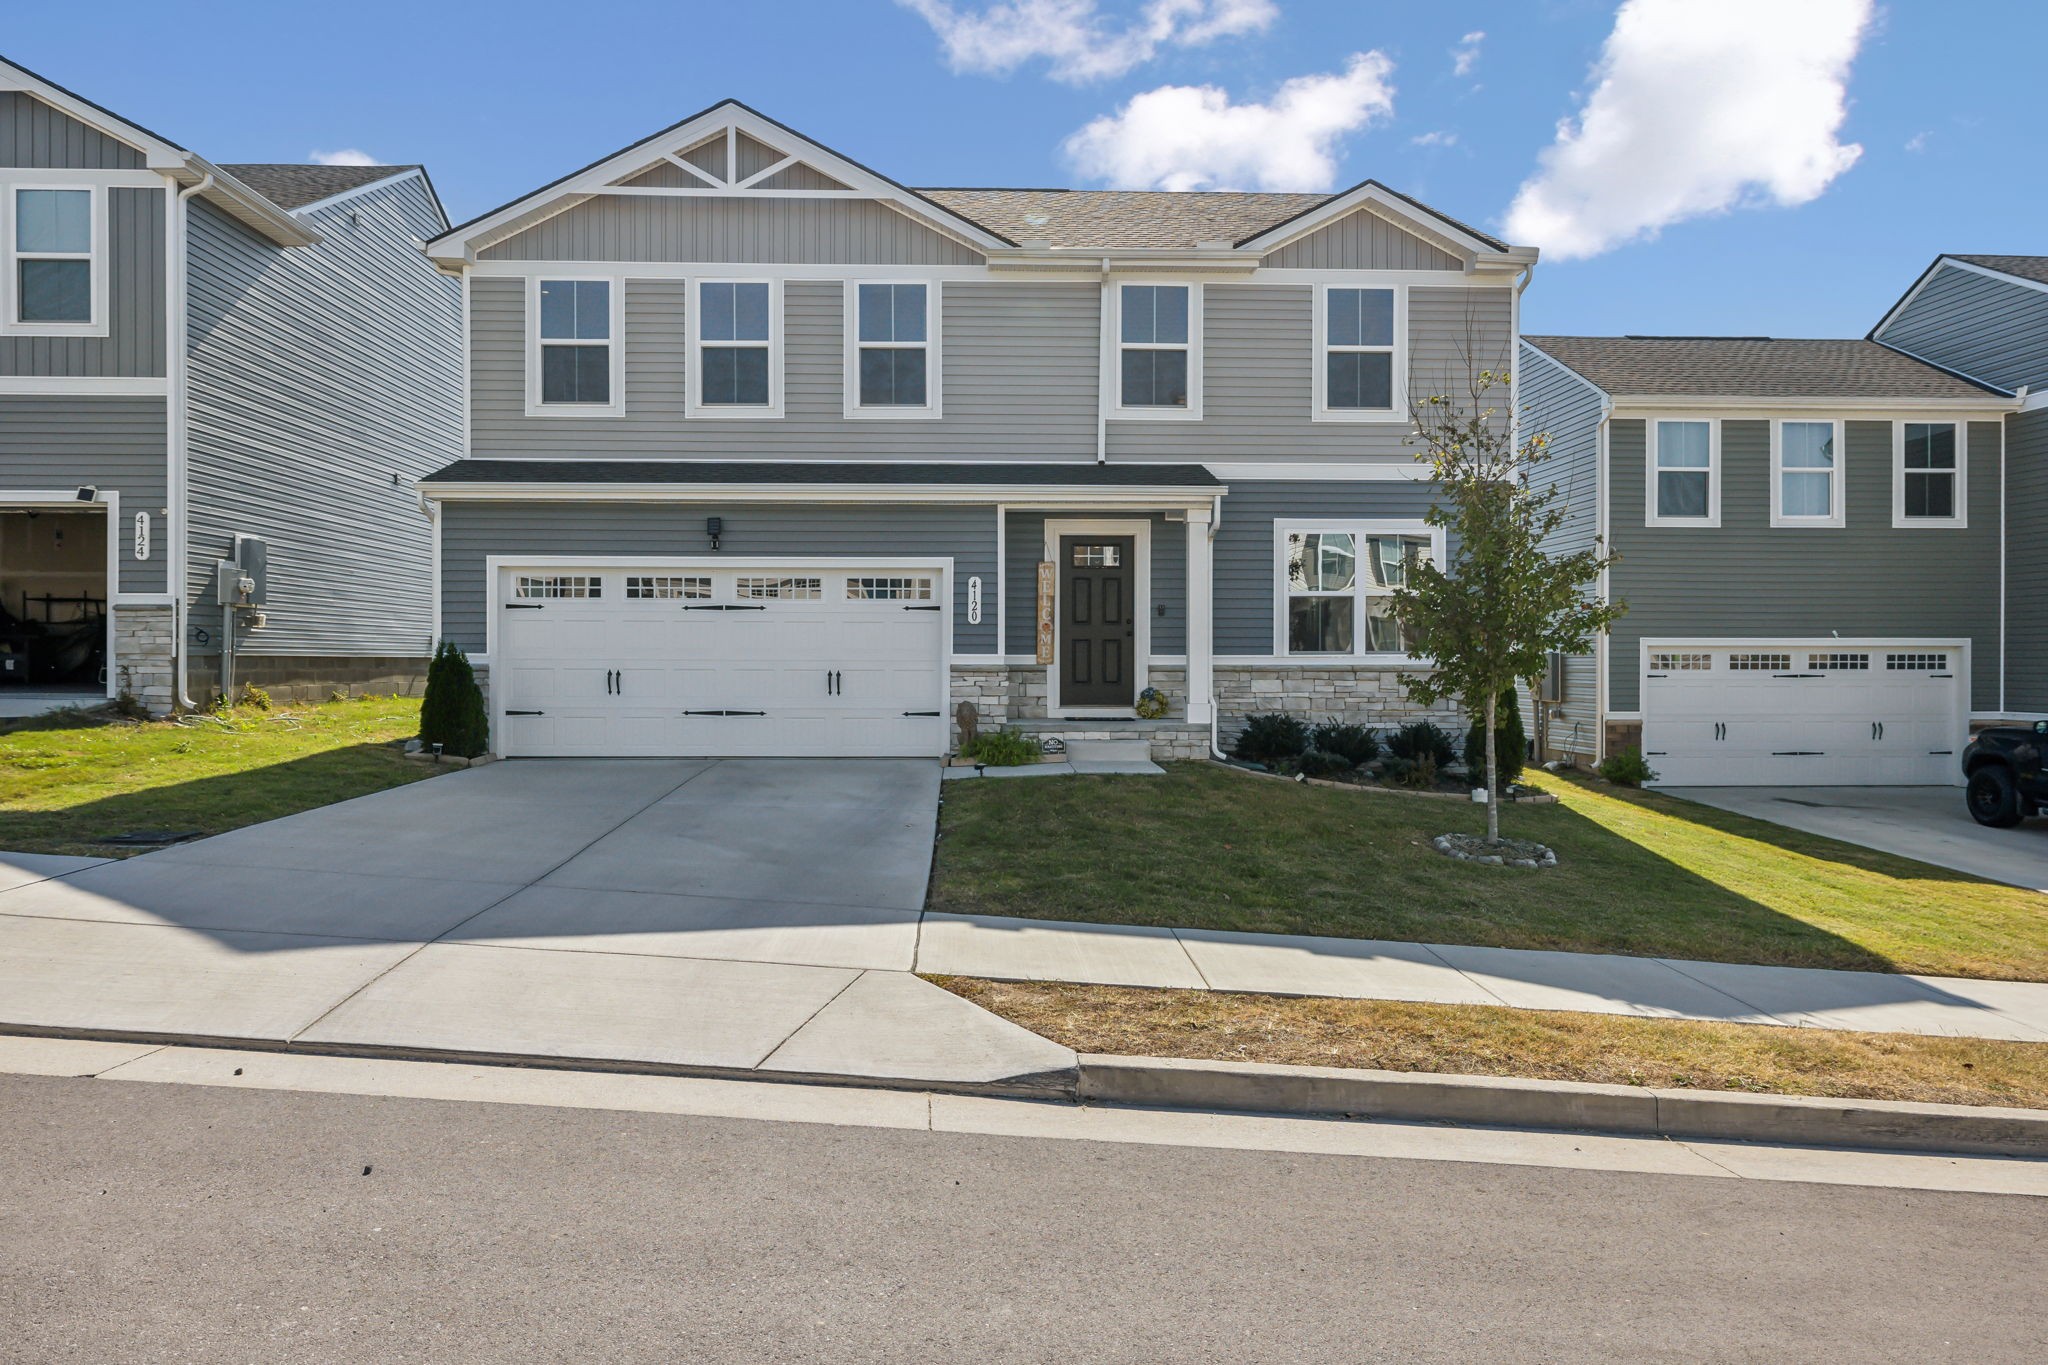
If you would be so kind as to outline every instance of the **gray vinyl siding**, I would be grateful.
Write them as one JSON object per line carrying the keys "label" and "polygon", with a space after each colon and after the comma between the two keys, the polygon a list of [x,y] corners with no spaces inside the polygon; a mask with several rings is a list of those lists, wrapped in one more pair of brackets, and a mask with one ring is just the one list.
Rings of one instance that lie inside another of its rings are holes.
{"label": "gray vinyl siding", "polygon": [[[1580,376],[1527,343],[1520,345],[1519,390],[1524,441],[1546,435],[1548,459],[1540,466],[1541,475],[1559,491],[1565,520],[1546,545],[1555,554],[1571,554],[1598,548],[1599,428],[1603,403],[1602,394]],[[1599,723],[1596,662],[1591,654],[1565,659],[1565,696],[1548,717],[1550,748],[1590,756],[1596,752]],[[1536,736],[1538,720],[1528,690],[1517,691],[1528,735]]]}
{"label": "gray vinyl siding", "polygon": [[1901,312],[1877,334],[1876,340],[2005,390],[2048,385],[2048,290],[1943,264]]}
{"label": "gray vinyl siding", "polygon": [[1368,210],[1360,209],[1264,257],[1263,265],[1276,268],[1345,269],[1462,270],[1463,261]]}
{"label": "gray vinyl siding", "polygon": [[847,420],[843,414],[843,284],[838,281],[789,281],[784,288],[784,417],[777,419],[685,419],[689,286],[685,281],[628,280],[625,285],[625,417],[525,417],[525,280],[472,277],[472,451],[477,457],[909,460],[1093,460],[1099,359],[1099,287],[1086,283],[947,281],[942,289],[943,418],[918,420]]}
{"label": "gray vinyl siding", "polygon": [[[154,397],[53,397],[0,395],[0,490],[47,492],[69,490],[85,485],[120,493],[119,539],[120,591],[132,593],[165,592],[168,535],[165,521],[167,450],[165,399]],[[149,560],[135,560],[134,515],[147,512],[153,525]]]}
{"label": "gray vinyl siding", "polygon": [[1972,640],[1972,707],[1994,708],[2000,667],[1997,614],[2001,424],[1975,421],[1968,426],[1968,530],[1893,529],[1891,424],[1849,420],[1845,437],[1846,525],[1838,529],[1772,528],[1769,524],[1769,432],[1764,420],[1731,419],[1721,422],[1721,526],[1717,529],[1644,527],[1645,423],[1619,419],[1610,425],[1611,530],[1619,560],[1611,575],[1612,595],[1629,606],[1614,632],[1610,656],[1610,707],[1623,713],[1638,710],[1639,642],[1646,637],[1930,637]]}
{"label": "gray vinyl siding", "polygon": [[1435,499],[1435,484],[1404,480],[1296,481],[1249,482],[1234,480],[1223,502],[1222,522],[1213,541],[1213,646],[1216,656],[1272,656],[1276,651],[1276,520],[1327,517],[1334,521],[1385,518],[1403,520],[1421,519]]}
{"label": "gray vinyl siding", "polygon": [[244,645],[251,653],[286,656],[413,656],[428,653],[432,639],[431,532],[411,483],[461,456],[459,286],[433,269],[416,243],[442,230],[442,220],[418,177],[368,191],[309,215],[326,240],[319,246],[285,250],[264,242],[207,205],[193,204],[190,225],[190,583],[195,624],[216,632],[219,610],[211,604],[214,562],[229,553],[237,532],[269,541],[268,626]]}
{"label": "gray vinyl siding", "polygon": [[2048,713],[2048,408],[2008,418],[2006,623],[2010,656],[2006,678],[2005,709],[2025,713]]}
{"label": "gray vinyl siding", "polygon": [[[449,501],[442,506],[442,633],[472,653],[485,649],[488,606],[486,556],[682,556],[710,554],[705,519],[714,514],[723,520],[720,555],[733,558],[856,555],[908,559],[950,556],[954,562],[954,652],[985,655],[996,650],[994,595],[997,567],[993,506],[902,505],[707,505]],[[977,574],[984,580],[984,612],[980,624],[968,624],[966,579]]]}
{"label": "gray vinyl siding", "polygon": [[483,260],[610,261],[934,265],[977,265],[985,259],[976,251],[874,200],[695,198],[608,195],[595,197],[480,251]]}
{"label": "gray vinyl siding", "polygon": [[[1311,285],[1210,284],[1204,288],[1203,418],[1199,421],[1111,420],[1108,441],[1111,459],[1221,462],[1412,461],[1416,453],[1408,422],[1320,422],[1312,419],[1315,350]],[[1507,288],[1420,287],[1409,290],[1409,387],[1412,393],[1465,393],[1469,368],[1504,370],[1512,359],[1512,291]]]}
{"label": "gray vinyl siding", "polygon": [[103,266],[108,272],[109,331],[106,337],[0,337],[0,376],[161,377],[166,374],[165,256],[164,190],[115,186],[106,192],[109,252]]}
{"label": "gray vinyl siding", "polygon": [[1005,653],[1028,655],[1036,653],[1036,567],[1044,556],[1044,527],[1046,520],[1144,520],[1150,522],[1150,600],[1145,605],[1150,621],[1150,653],[1156,656],[1177,656],[1186,653],[1186,523],[1168,521],[1163,514],[1130,513],[1112,510],[1095,515],[1084,512],[1005,512]]}
{"label": "gray vinyl siding", "polygon": [[0,166],[87,169],[142,169],[147,160],[139,150],[103,134],[24,92],[0,92]]}

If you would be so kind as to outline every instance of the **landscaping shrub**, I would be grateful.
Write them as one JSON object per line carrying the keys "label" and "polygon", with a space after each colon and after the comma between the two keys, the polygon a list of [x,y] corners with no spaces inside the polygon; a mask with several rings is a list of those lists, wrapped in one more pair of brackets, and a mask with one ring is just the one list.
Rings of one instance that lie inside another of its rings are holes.
{"label": "landscaping shrub", "polygon": [[1416,720],[1400,726],[1387,737],[1385,747],[1393,757],[1415,762],[1427,757],[1436,771],[1452,763],[1457,753],[1451,736],[1430,720]]}
{"label": "landscaping shrub", "polygon": [[1351,760],[1343,755],[1318,748],[1311,748],[1285,762],[1285,771],[1314,778],[1327,778],[1352,770],[1355,766]]}
{"label": "landscaping shrub", "polygon": [[1037,761],[1042,754],[1037,742],[1015,730],[999,730],[978,733],[973,742],[961,746],[961,756],[986,766],[1017,766]]}
{"label": "landscaping shrub", "polygon": [[484,754],[488,747],[488,719],[482,695],[469,662],[459,646],[445,640],[437,649],[430,667],[421,709],[419,735],[422,746],[430,750],[437,742],[445,755],[469,758]]}
{"label": "landscaping shrub", "polygon": [[1372,730],[1364,726],[1341,722],[1333,719],[1316,725],[1311,732],[1310,742],[1313,749],[1341,756],[1353,766],[1363,766],[1379,756],[1381,742]]}
{"label": "landscaping shrub", "polygon": [[[1503,789],[1517,780],[1524,770],[1527,753],[1527,743],[1514,688],[1502,689],[1496,704],[1495,743],[1500,785]],[[1485,774],[1485,735],[1483,714],[1478,714],[1468,731],[1464,749],[1464,762],[1476,785],[1483,785]]]}
{"label": "landscaping shrub", "polygon": [[1608,781],[1623,786],[1638,787],[1647,782],[1655,780],[1658,775],[1649,765],[1638,748],[1630,747],[1605,759],[1598,767],[1599,774]]}
{"label": "landscaping shrub", "polygon": [[1439,771],[1434,755],[1425,753],[1419,758],[1406,758],[1396,757],[1388,759],[1382,767],[1382,777],[1388,783],[1420,790],[1432,789],[1436,784]]}
{"label": "landscaping shrub", "polygon": [[1251,762],[1266,763],[1295,757],[1309,748],[1310,734],[1308,725],[1300,718],[1282,713],[1267,713],[1249,716],[1237,740],[1234,752],[1237,757]]}

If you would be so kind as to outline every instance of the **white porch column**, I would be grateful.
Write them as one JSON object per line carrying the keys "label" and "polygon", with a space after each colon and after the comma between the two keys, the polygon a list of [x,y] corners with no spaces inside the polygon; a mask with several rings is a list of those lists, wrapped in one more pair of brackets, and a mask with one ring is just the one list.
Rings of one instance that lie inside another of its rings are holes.
{"label": "white porch column", "polygon": [[1211,533],[1214,510],[1212,504],[1188,509],[1186,521],[1186,565],[1187,591],[1186,654],[1187,718],[1190,723],[1207,725],[1214,719],[1213,656],[1213,577]]}

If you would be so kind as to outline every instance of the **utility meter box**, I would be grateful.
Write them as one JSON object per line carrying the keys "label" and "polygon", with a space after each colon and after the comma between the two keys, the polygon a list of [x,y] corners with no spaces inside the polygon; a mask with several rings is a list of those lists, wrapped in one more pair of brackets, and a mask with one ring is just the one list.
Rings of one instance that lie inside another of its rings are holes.
{"label": "utility meter box", "polygon": [[254,581],[239,564],[232,560],[218,560],[216,564],[216,602],[223,607],[247,607],[253,605]]}
{"label": "utility meter box", "polygon": [[237,534],[234,543],[233,560],[240,568],[244,577],[250,581],[249,596],[237,605],[261,607],[267,604],[267,541],[258,537]]}

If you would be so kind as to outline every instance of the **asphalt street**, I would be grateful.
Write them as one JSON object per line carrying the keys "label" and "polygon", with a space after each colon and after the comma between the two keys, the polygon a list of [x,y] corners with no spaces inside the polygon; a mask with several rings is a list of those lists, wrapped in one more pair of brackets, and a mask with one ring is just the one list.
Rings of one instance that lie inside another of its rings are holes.
{"label": "asphalt street", "polygon": [[2037,1361],[2047,1352],[2048,1203],[2009,1196],[961,1134],[594,1110],[0,1075],[0,1359],[24,1362],[934,1361],[1789,1360]]}

